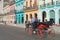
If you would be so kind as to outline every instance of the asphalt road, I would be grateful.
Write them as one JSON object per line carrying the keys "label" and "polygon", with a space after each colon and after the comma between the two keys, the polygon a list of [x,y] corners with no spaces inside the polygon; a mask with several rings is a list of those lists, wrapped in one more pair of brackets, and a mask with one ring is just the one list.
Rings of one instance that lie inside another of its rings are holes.
{"label": "asphalt road", "polygon": [[40,38],[36,35],[29,35],[24,29],[16,27],[4,25],[0,25],[0,40],[60,40],[60,34],[55,34],[54,38],[50,38],[46,36],[43,38],[42,39]]}

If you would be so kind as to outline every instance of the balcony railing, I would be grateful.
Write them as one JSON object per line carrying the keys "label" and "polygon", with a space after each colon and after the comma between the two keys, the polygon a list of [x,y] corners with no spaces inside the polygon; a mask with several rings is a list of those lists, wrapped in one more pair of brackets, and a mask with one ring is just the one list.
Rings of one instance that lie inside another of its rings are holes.
{"label": "balcony railing", "polygon": [[60,6],[60,2],[56,1],[56,6]]}
{"label": "balcony railing", "polygon": [[38,6],[33,6],[35,7],[28,7],[24,8],[24,11],[28,11],[37,10],[38,8]]}
{"label": "balcony railing", "polygon": [[57,2],[53,2],[53,5],[51,2],[43,5],[40,5],[41,10],[42,9],[49,8],[53,8],[55,6],[60,6],[60,2],[56,1]]}
{"label": "balcony railing", "polygon": [[40,8],[45,9],[46,8],[46,4],[42,5],[40,5]]}
{"label": "balcony railing", "polygon": [[55,2],[52,3],[54,4],[48,3],[47,4],[47,8],[50,8],[55,6]]}

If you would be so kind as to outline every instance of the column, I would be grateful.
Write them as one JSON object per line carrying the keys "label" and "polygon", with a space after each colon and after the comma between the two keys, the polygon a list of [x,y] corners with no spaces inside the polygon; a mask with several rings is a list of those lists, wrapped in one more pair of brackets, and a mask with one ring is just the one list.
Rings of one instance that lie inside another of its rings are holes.
{"label": "column", "polygon": [[59,24],[59,13],[57,9],[55,12],[55,24]]}
{"label": "column", "polygon": [[47,21],[50,21],[50,15],[49,11],[46,11],[46,15]]}
{"label": "column", "polygon": [[20,24],[22,24],[22,14],[20,14]]}
{"label": "column", "polygon": [[39,18],[41,23],[42,21],[42,11],[39,10],[38,16],[38,20]]}

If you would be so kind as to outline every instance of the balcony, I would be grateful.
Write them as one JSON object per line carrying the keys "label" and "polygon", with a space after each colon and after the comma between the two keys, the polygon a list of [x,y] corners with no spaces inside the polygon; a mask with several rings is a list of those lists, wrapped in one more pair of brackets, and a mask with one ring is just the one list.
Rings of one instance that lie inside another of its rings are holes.
{"label": "balcony", "polygon": [[38,6],[33,6],[35,7],[26,7],[25,6],[24,11],[33,11],[38,10]]}
{"label": "balcony", "polygon": [[41,10],[42,9],[45,9],[46,8],[46,4],[42,5],[40,5]]}
{"label": "balcony", "polygon": [[55,6],[55,2],[52,3],[54,4],[48,3],[47,4],[47,8],[50,8]]}
{"label": "balcony", "polygon": [[60,2],[56,1],[56,6],[60,6]]}

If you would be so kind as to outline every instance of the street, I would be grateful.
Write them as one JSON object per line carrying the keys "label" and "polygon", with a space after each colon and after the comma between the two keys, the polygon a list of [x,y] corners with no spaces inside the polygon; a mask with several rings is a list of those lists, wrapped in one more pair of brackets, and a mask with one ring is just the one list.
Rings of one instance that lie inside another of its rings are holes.
{"label": "street", "polygon": [[55,34],[55,35],[54,39],[50,39],[48,36],[46,39],[46,37],[42,39],[41,39],[36,35],[30,35],[26,32],[25,31],[23,28],[16,27],[4,25],[0,25],[0,40],[60,40],[60,34]]}

